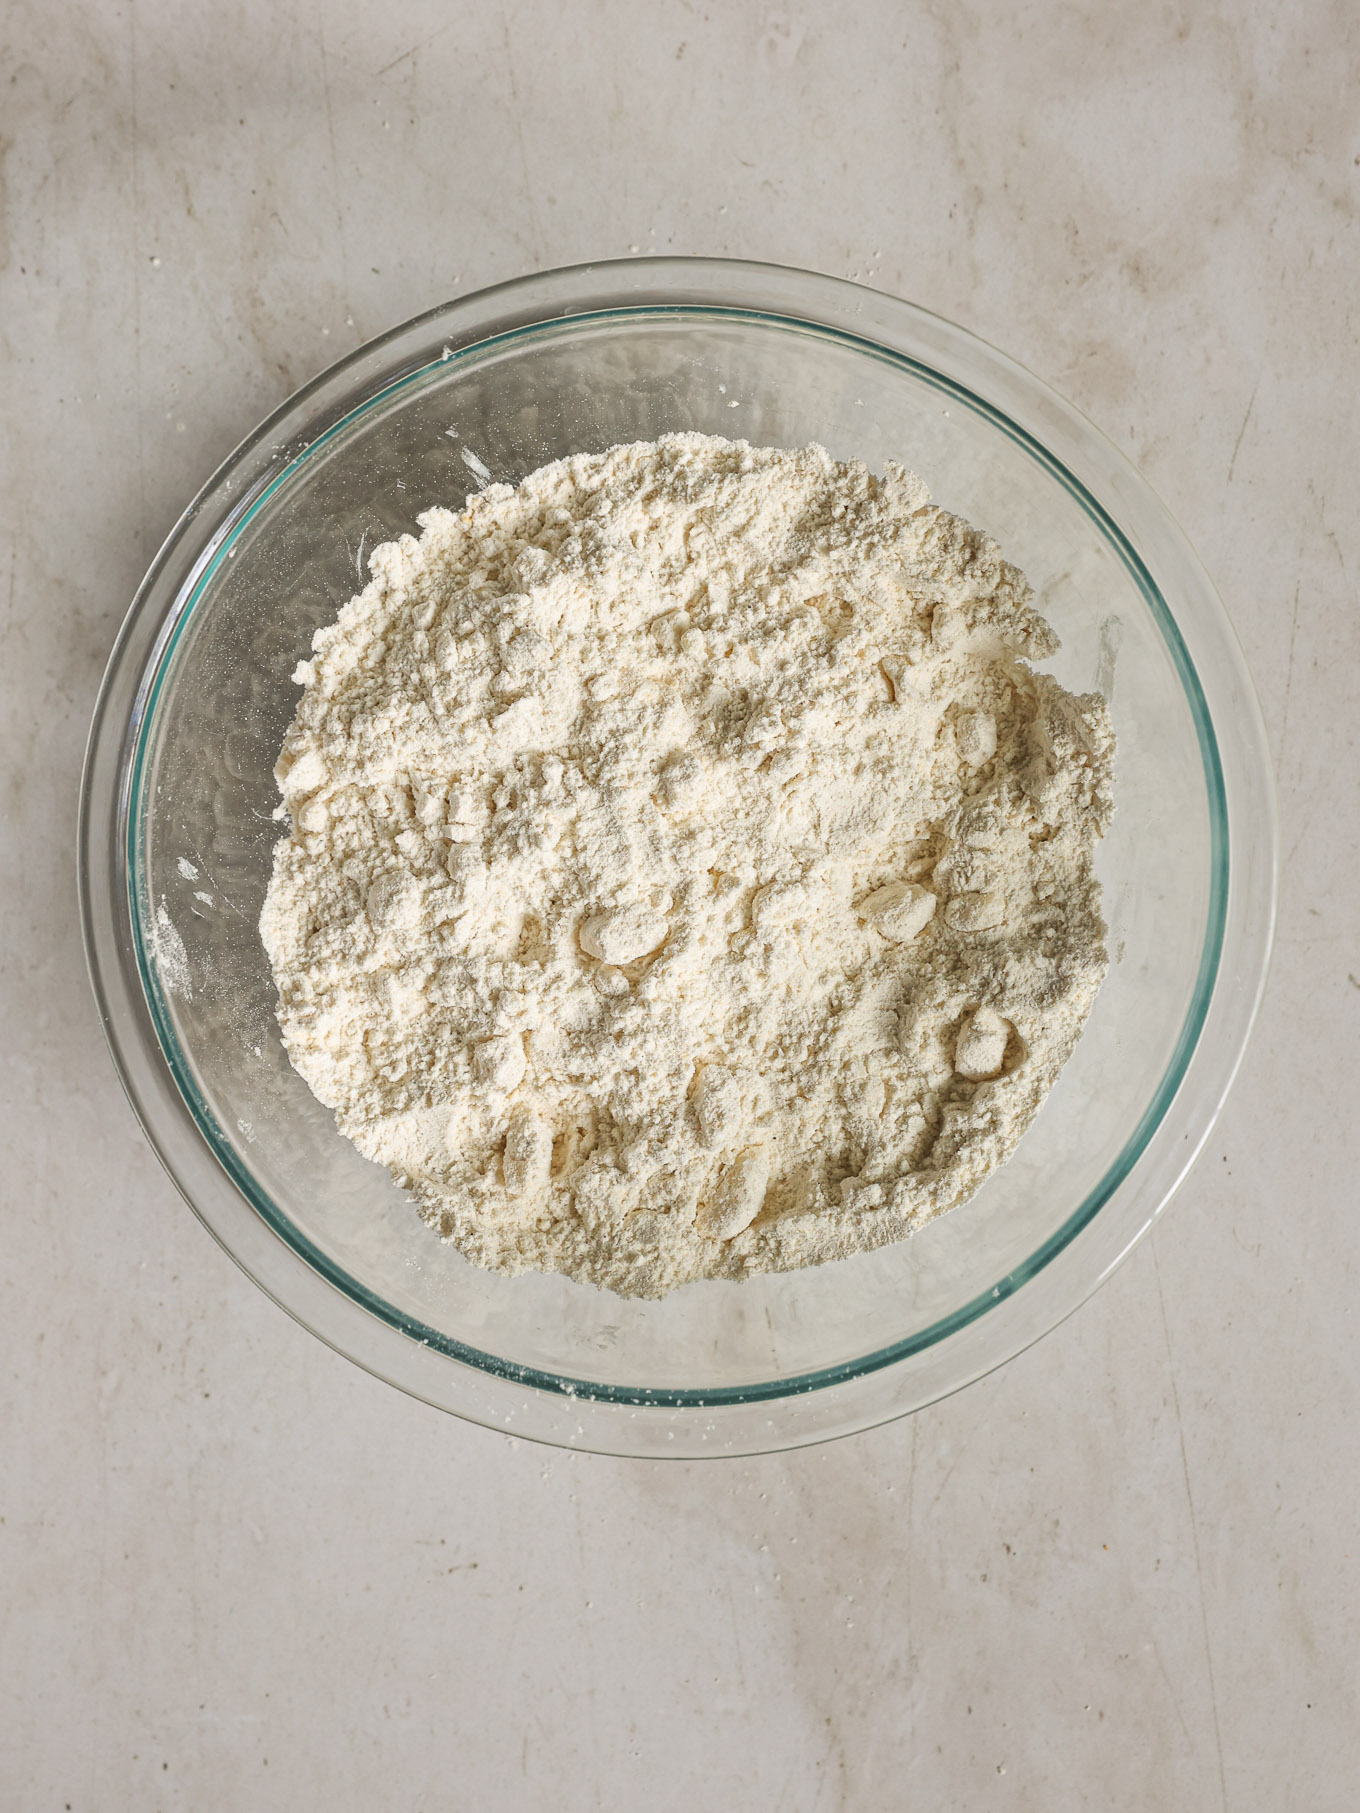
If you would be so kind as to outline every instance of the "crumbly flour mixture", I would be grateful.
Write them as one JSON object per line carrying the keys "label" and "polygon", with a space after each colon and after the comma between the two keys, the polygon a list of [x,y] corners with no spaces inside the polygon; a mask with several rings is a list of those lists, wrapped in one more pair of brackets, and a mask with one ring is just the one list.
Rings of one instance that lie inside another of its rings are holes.
{"label": "crumbly flour mixture", "polygon": [[505,1271],[553,1268],[627,1295],[657,1296],[688,1280],[798,1267],[894,1241],[966,1197],[1013,1149],[1074,1047],[1107,963],[1092,849],[1111,812],[1112,731],[1100,696],[1074,697],[1026,663],[1057,648],[1023,578],[986,535],[931,504],[922,482],[896,466],[877,479],[862,464],[687,434],[562,461],[421,518],[422,533],[376,549],[369,586],[317,635],[277,771],[292,832],[280,842],[260,929],[278,982],[280,1027],[293,1063],[353,1142],[415,1194],[428,1221],[476,1262]]}

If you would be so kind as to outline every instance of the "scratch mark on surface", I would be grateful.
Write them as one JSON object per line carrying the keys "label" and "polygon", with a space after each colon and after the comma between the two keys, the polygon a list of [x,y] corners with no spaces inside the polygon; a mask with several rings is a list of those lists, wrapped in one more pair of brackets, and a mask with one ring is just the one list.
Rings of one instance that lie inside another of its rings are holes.
{"label": "scratch mark on surface", "polygon": [[140,539],[144,558],[148,527],[146,475],[142,404],[141,307],[140,267],[142,254],[138,87],[137,80],[138,55],[135,0],[129,6],[129,92],[131,116],[131,179],[133,210],[132,252],[133,258],[134,360],[135,397],[133,401],[137,451],[140,521]]}
{"label": "scratch mark on surface", "polygon": [[1276,753],[1276,772],[1281,775],[1288,732],[1295,662],[1295,648],[1298,624],[1301,582],[1296,581],[1292,610],[1290,632],[1286,665],[1286,679],[1279,744]]}
{"label": "scratch mark on surface", "polygon": [[324,3],[318,8],[317,39],[320,61],[336,225],[336,242],[342,291],[345,299],[345,312],[350,316],[354,314],[348,277],[348,264],[345,247],[343,202],[338,166],[338,157],[329,69],[329,62],[325,38],[325,7]]}
{"label": "scratch mark on surface", "polygon": [[1185,1719],[1181,1704],[1181,1697],[1176,1690],[1167,1668],[1160,1644],[1154,1637],[1152,1645],[1154,1656],[1165,1684],[1188,1748],[1193,1750],[1193,1738]]}
{"label": "scratch mark on surface", "polygon": [[919,1418],[913,1418],[910,1427],[907,1490],[906,1540],[904,1559],[905,1573],[906,1658],[908,1679],[907,1703],[909,1711],[909,1754],[916,1754],[918,1697],[915,1691],[916,1650],[914,1628],[914,1572],[912,1563],[915,1552],[915,1488]]}
{"label": "scratch mark on surface", "polygon": [[964,1455],[972,1445],[976,1431],[972,1431],[964,1437],[932,1497],[928,1510],[933,1510],[940,1500],[948,1484]]}
{"label": "scratch mark on surface", "polygon": [[1261,379],[1261,370],[1258,370],[1256,379],[1233,450],[1227,475],[1227,484],[1232,482],[1237,459],[1254,407]]}
{"label": "scratch mark on surface", "polygon": [[459,21],[455,20],[446,24],[416,43],[374,72],[374,79],[379,78],[414,57],[451,30]]}
{"label": "scratch mark on surface", "polygon": [[1197,1521],[1190,1479],[1182,1416],[1159,1263],[1154,1240],[1150,1244],[1158,1296],[1181,1459],[1183,1480],[1189,1514],[1202,1635],[1216,1746],[1220,1801],[1223,1813],[1227,1813],[1226,1781],[1221,1730],[1205,1599]]}
{"label": "scratch mark on surface", "polygon": [[506,0],[501,0],[501,18],[512,115],[515,126],[521,169],[521,178],[533,232],[532,249],[535,259],[540,262],[542,237],[535,194],[529,178],[528,160],[523,117],[515,69],[506,4]]}
{"label": "scratch mark on surface", "polygon": [[[597,1684],[600,1679],[594,1634],[594,1619],[584,1617],[581,1624],[586,1650],[589,1748],[594,1804],[601,1807],[604,1803],[600,1766],[601,1744],[597,1713]],[[584,1582],[589,1579],[589,1567],[579,1495],[572,1493],[578,1566],[577,1577]]]}
{"label": "scratch mark on surface", "polygon": [[726,1594],[730,1620],[739,1694],[738,1704],[747,1704],[749,1696],[744,1654],[741,1636],[742,1615],[738,1613],[733,1582],[730,1576],[726,1584]]}

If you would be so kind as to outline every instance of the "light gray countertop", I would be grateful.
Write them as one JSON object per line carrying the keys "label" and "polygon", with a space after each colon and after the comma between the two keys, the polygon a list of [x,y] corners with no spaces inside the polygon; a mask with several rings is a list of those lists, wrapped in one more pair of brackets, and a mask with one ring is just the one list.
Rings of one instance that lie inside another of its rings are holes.
{"label": "light gray countertop", "polygon": [[[559,0],[248,0],[208,9],[159,0],[9,0],[0,77],[0,441],[4,1083],[3,1464],[0,1473],[0,1802],[21,1809],[721,1809],[1327,1809],[1353,1806],[1360,1749],[1357,1605],[1360,971],[1356,759],[1360,272],[1359,14],[1344,5],[785,4]],[[1086,1308],[1002,1372],[907,1421],[821,1449],[763,1460],[661,1465],[558,1454],[460,1424],[371,1379],[294,1325],[233,1267],[182,1205],[135,1126],[103,1048],[80,953],[73,880],[77,772],[99,672],[139,576],[185,501],[241,434],[337,354],[439,300],[536,267],[657,250],[759,257],[856,277],[958,319],[1052,381],[1128,452],[1173,508],[1220,586],[1258,682],[1278,771],[1283,861],[1279,939],[1264,1014],[1220,1127],[1161,1225]]]}

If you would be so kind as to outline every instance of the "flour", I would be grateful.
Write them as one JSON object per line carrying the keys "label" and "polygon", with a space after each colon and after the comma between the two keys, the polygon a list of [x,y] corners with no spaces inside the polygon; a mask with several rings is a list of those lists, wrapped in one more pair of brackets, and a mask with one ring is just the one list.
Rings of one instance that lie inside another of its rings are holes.
{"label": "flour", "polygon": [[557,1269],[625,1294],[656,1296],[687,1280],[798,1267],[893,1242],[966,1197],[1012,1151],[1074,1047],[1106,966],[1093,848],[1109,817],[1113,738],[1100,696],[1074,697],[1027,663],[1057,648],[1022,576],[986,536],[932,505],[921,482],[896,466],[880,479],[813,446],[793,454],[691,434],[569,459],[420,518],[423,533],[375,549],[371,583],[318,635],[277,771],[292,832],[279,843],[261,930],[279,988],[279,1025],[293,1063],[351,1140],[413,1192],[429,1222],[482,1266]]}

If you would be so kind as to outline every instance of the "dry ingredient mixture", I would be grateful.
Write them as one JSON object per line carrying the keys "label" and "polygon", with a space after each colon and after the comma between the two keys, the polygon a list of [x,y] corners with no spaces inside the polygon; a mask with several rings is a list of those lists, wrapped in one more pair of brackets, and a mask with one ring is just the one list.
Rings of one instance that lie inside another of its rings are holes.
{"label": "dry ingredient mixture", "polygon": [[814,446],[792,453],[686,433],[565,460],[421,517],[422,533],[375,549],[369,586],[318,634],[277,770],[292,833],[280,842],[260,927],[280,993],[279,1022],[292,1062],[352,1141],[414,1193],[427,1220],[475,1262],[507,1272],[553,1268],[627,1295],[657,1296],[687,1280],[800,1267],[894,1241],[966,1197],[1012,1151],[1073,1049],[1107,964],[1093,848],[1109,817],[1113,737],[1100,695],[1072,696],[1026,663],[1057,649],[1024,579],[986,535],[931,504],[920,480],[895,465],[881,479]]}

